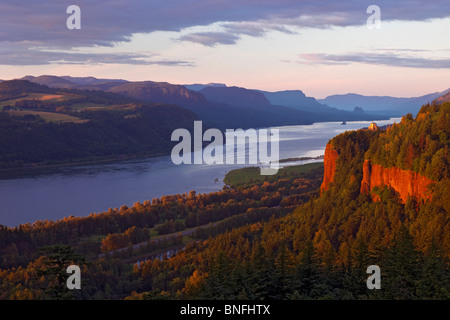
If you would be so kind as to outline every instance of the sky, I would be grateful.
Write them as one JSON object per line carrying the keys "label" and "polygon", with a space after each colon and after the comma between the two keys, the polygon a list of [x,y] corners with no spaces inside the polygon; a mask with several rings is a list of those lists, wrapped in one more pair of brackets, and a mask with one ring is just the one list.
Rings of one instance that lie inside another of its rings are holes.
{"label": "sky", "polygon": [[[89,76],[137,81],[147,80],[186,84],[215,82],[235,86],[272,91],[285,90],[302,90],[306,95],[321,98],[334,94],[352,93],[406,97],[418,96],[450,88],[450,0],[410,1],[367,1],[219,0],[129,0],[125,1],[113,0],[94,1],[80,0],[2,0],[0,4],[0,79],[6,80],[30,75]],[[80,8],[80,29],[68,29],[66,21],[73,13],[66,10],[73,3]],[[380,28],[368,28],[367,21],[375,13],[367,8],[376,4],[380,10]]]}

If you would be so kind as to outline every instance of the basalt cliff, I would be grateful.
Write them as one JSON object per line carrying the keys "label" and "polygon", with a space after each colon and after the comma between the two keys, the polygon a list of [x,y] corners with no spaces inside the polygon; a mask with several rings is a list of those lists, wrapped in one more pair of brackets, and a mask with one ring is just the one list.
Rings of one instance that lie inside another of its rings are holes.
{"label": "basalt cliff", "polygon": [[[395,167],[389,168],[385,168],[380,165],[371,163],[371,160],[368,159],[364,161],[363,168],[363,178],[361,184],[361,193],[369,194],[375,187],[389,186],[399,193],[399,195],[403,202],[406,202],[409,196],[418,199],[431,200],[431,192],[428,187],[435,182],[428,178],[410,170],[403,170]],[[378,198],[375,194],[373,199],[377,200]]]}
{"label": "basalt cliff", "polygon": [[395,190],[403,203],[410,197],[426,201],[432,200],[433,194],[433,185],[449,179],[449,147],[448,143],[450,120],[449,114],[450,104],[446,103],[441,105],[427,105],[423,107],[415,119],[410,115],[404,116],[401,122],[390,127],[386,130],[361,130],[344,133],[330,140],[325,149],[324,162],[324,178],[320,190],[322,194],[334,187],[336,192],[342,192],[351,190],[352,194],[369,194],[375,202],[381,200],[375,189],[381,189],[387,187]]}
{"label": "basalt cliff", "polygon": [[[367,159],[363,162],[362,169],[363,173],[361,183],[360,192],[364,194],[370,194],[375,187],[380,187],[387,186],[395,190],[399,195],[403,202],[406,202],[409,196],[418,199],[422,199],[427,200],[431,199],[431,192],[428,187],[434,183],[434,181],[411,170],[404,170],[396,167],[386,168],[381,165],[372,163],[371,159]],[[337,167],[337,162],[340,150],[328,143],[325,150],[324,161],[324,178],[321,187],[321,193],[327,191],[333,183],[335,178]],[[373,199],[377,200],[378,196],[373,193]]]}
{"label": "basalt cliff", "polygon": [[329,189],[331,183],[333,183],[335,174],[336,172],[336,161],[338,158],[338,152],[329,142],[326,146],[324,157],[324,175],[323,182],[321,186],[321,192],[325,191]]}

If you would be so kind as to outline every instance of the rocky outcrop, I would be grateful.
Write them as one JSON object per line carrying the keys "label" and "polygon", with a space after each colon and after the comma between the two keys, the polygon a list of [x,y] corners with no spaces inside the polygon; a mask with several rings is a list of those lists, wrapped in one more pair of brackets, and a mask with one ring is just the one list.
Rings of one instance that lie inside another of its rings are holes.
{"label": "rocky outcrop", "polygon": [[[431,193],[428,189],[428,186],[434,183],[432,180],[413,171],[400,169],[395,167],[389,168],[385,168],[377,164],[372,164],[368,158],[364,163],[363,168],[363,178],[361,184],[361,193],[368,194],[374,187],[383,186],[389,186],[398,192],[403,202],[407,200],[408,196],[412,196],[419,199],[424,199],[426,200],[431,199]],[[374,197],[375,201],[378,197]]]}
{"label": "rocky outcrop", "polygon": [[185,107],[197,106],[206,104],[206,100],[204,96],[197,92],[186,89],[184,86],[171,84],[162,82],[143,81],[145,82],[132,82],[118,85],[108,90],[109,92],[118,93],[130,97],[145,101],[155,102],[159,102],[175,104]]}
{"label": "rocky outcrop", "polygon": [[444,102],[450,101],[450,88],[447,93],[440,97],[436,99],[435,100],[436,103],[440,104]]}
{"label": "rocky outcrop", "polygon": [[[370,194],[373,188],[383,186],[389,186],[398,192],[403,202],[407,200],[408,196],[412,196],[418,199],[422,199],[427,200],[431,199],[431,193],[428,188],[434,181],[413,171],[400,169],[396,167],[386,168],[377,164],[372,164],[368,158],[363,165],[363,177],[361,184],[360,192],[364,194]],[[336,172],[336,164],[339,154],[337,149],[329,143],[325,147],[324,164],[324,178],[320,188],[321,194],[329,189],[334,180]],[[379,200],[378,196],[373,195],[373,200]]]}
{"label": "rocky outcrop", "polygon": [[324,178],[322,184],[320,188],[321,192],[322,193],[328,190],[330,186],[330,185],[334,180],[335,175],[336,171],[336,161],[338,157],[338,152],[329,142],[326,146],[325,150],[324,159]]}
{"label": "rocky outcrop", "polygon": [[363,166],[363,178],[361,182],[361,187],[360,192],[363,194],[369,194],[369,193],[371,189],[370,185],[371,171],[371,165],[370,160],[365,160]]}
{"label": "rocky outcrop", "polygon": [[264,95],[263,93],[257,91],[239,87],[232,86],[234,87],[206,87],[199,91],[207,100],[212,101],[223,103],[233,106],[242,108],[261,109],[272,109],[273,107],[269,101]]}

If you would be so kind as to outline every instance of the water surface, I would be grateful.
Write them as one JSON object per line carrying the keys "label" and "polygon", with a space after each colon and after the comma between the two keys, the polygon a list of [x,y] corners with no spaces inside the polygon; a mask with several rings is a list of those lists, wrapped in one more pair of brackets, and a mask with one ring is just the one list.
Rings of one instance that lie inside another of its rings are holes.
{"label": "water surface", "polygon": [[[86,216],[93,212],[100,212],[126,205],[130,206],[137,201],[141,202],[165,195],[189,192],[194,189],[198,194],[221,190],[223,186],[223,178],[229,170],[249,165],[173,165],[170,156],[159,157],[109,164],[65,167],[27,170],[23,173],[0,180],[0,224],[13,226],[38,220],[56,220],[68,216]],[[370,121],[354,121],[342,126],[340,122],[327,122],[310,125],[275,127],[280,130],[280,159],[299,157],[314,157],[322,155],[329,139],[344,131],[368,127]],[[378,125],[393,123],[399,118],[383,121],[377,121]],[[319,160],[308,161],[282,163],[283,166]]]}

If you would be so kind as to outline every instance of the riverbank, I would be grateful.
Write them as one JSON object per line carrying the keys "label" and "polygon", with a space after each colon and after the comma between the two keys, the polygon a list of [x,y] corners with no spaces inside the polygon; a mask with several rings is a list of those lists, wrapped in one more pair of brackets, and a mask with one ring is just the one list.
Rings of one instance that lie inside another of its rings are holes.
{"label": "riverbank", "polygon": [[[78,217],[87,216],[92,213],[108,211],[109,208],[117,208],[123,205],[131,206],[136,202],[141,202],[166,195],[181,194],[193,190],[199,193],[207,193],[222,190],[224,177],[229,171],[247,166],[235,164],[207,165],[174,165],[169,155],[158,156],[154,153],[152,158],[138,157],[115,157],[109,161],[102,159],[102,164],[74,163],[70,167],[60,164],[56,166],[39,167],[3,172],[0,181],[0,202],[4,208],[0,213],[0,224],[12,227],[38,220],[57,220],[72,215]],[[295,161],[279,164],[283,167],[304,163],[321,161],[320,159],[297,161],[303,157],[315,158],[324,153],[326,143],[333,137],[342,132],[367,127],[371,122],[347,122],[347,126],[342,126],[340,122],[318,123],[306,126],[293,126],[277,127],[280,131],[280,159],[295,159]],[[397,119],[390,119],[389,121],[377,122],[378,126],[393,123]]]}
{"label": "riverbank", "polygon": [[119,163],[123,163],[128,161],[137,160],[142,160],[146,159],[153,158],[170,155],[170,153],[161,153],[150,153],[135,155],[122,155],[111,157],[104,157],[94,159],[66,162],[47,164],[45,162],[41,163],[36,163],[25,165],[20,167],[8,168],[0,168],[0,179],[9,179],[16,176],[26,175],[28,173],[33,173],[33,171],[61,168],[65,168],[87,166],[103,165]]}
{"label": "riverbank", "polygon": [[260,169],[256,167],[250,167],[237,169],[229,171],[225,176],[223,180],[225,184],[231,187],[237,187],[241,185],[253,184],[260,183],[267,181],[269,182],[286,177],[294,176],[299,177],[304,177],[310,174],[316,174],[318,171],[323,170],[323,162],[315,162],[313,163],[303,164],[299,165],[295,165],[282,168],[276,174],[272,176],[262,176],[260,173]]}

